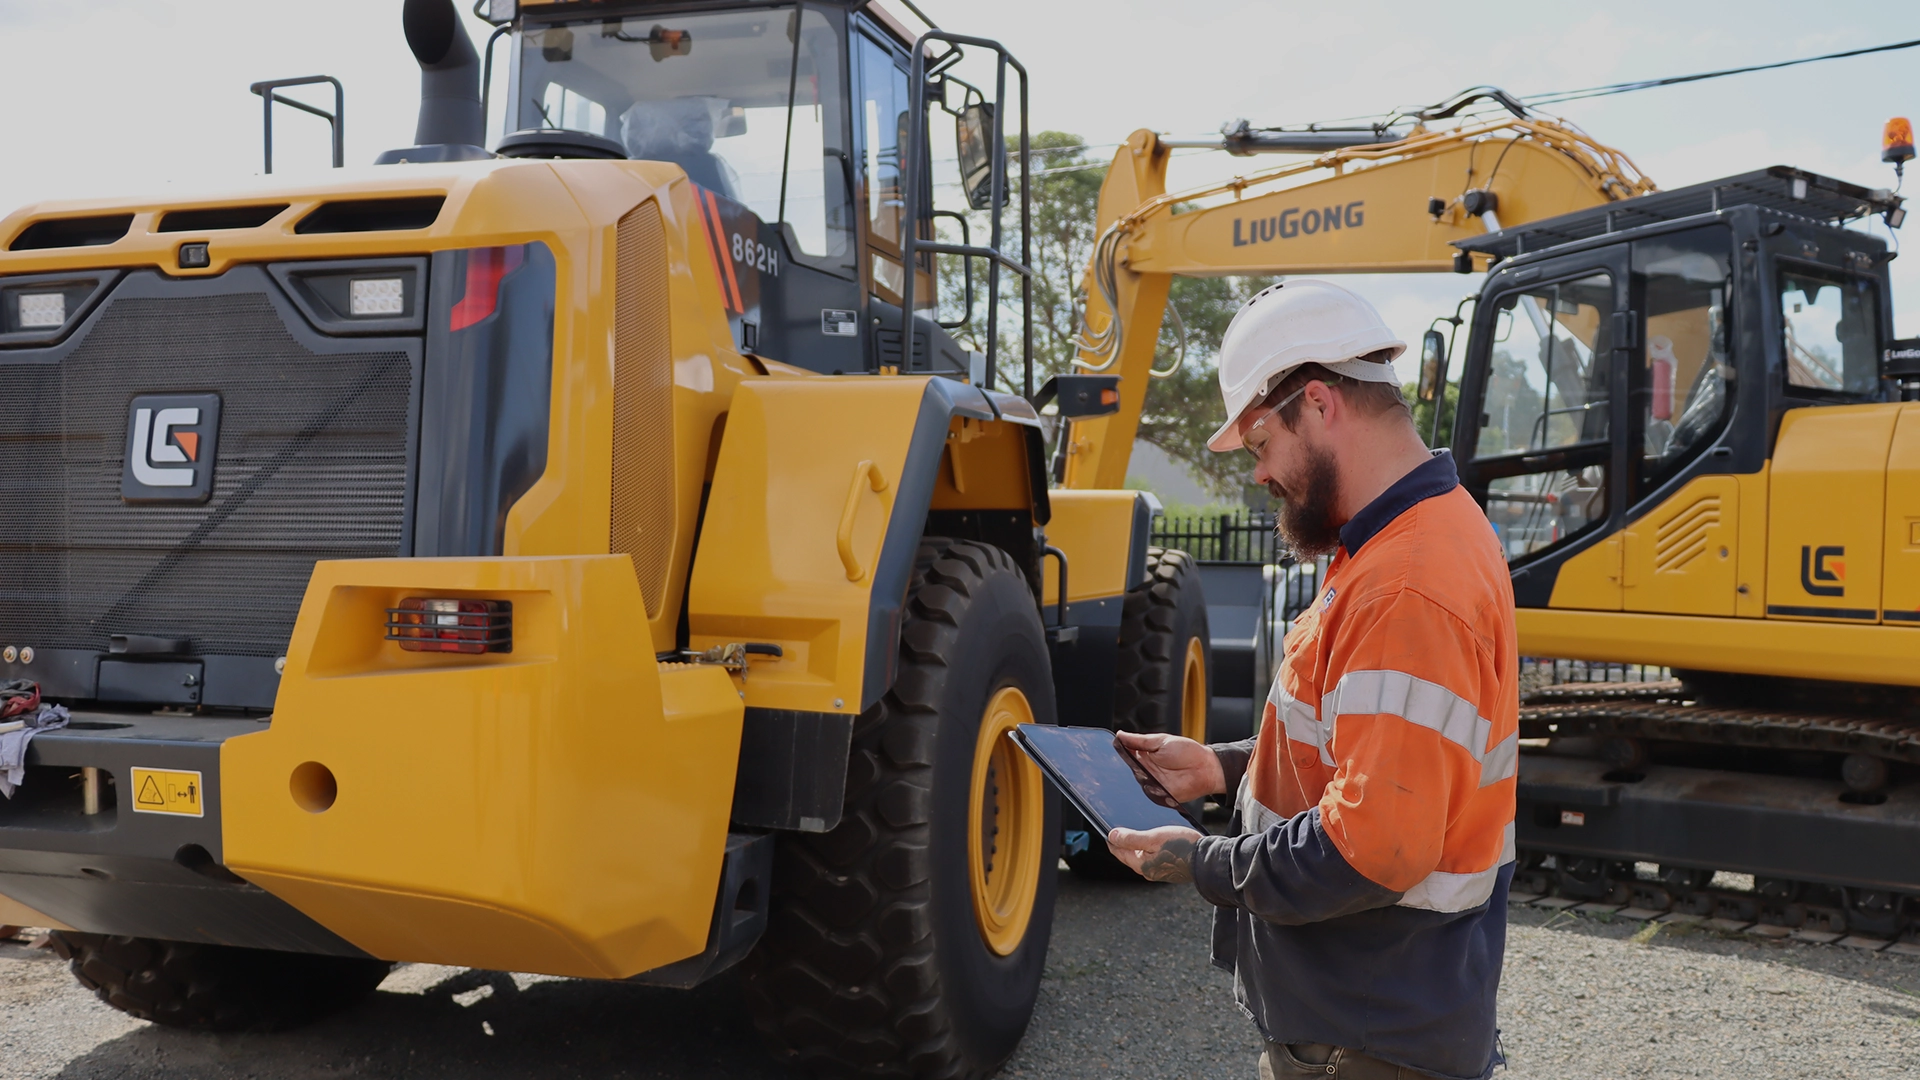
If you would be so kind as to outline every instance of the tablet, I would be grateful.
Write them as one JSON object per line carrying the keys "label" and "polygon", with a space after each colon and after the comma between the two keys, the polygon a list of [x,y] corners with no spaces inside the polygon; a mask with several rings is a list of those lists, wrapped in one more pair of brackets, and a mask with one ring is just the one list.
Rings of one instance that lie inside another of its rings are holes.
{"label": "tablet", "polygon": [[1192,829],[1196,826],[1179,811],[1157,804],[1147,796],[1115,741],[1114,733],[1106,729],[1029,724],[1021,724],[1012,735],[1016,744],[1029,756],[1069,802],[1105,837],[1115,827],[1142,831],[1169,825]]}

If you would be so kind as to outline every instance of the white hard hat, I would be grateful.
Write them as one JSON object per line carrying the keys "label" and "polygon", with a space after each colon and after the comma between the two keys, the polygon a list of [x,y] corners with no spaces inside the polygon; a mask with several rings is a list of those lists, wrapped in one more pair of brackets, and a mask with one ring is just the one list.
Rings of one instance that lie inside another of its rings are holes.
{"label": "white hard hat", "polygon": [[1242,447],[1236,424],[1243,410],[1263,398],[1292,370],[1307,363],[1318,363],[1337,374],[1361,381],[1399,383],[1391,364],[1357,359],[1380,350],[1390,350],[1389,360],[1398,357],[1407,347],[1384,323],[1376,309],[1362,297],[1332,282],[1314,279],[1292,279],[1274,285],[1255,295],[1237,312],[1223,336],[1218,358],[1218,374],[1227,420],[1207,441],[1210,450],[1227,451]]}

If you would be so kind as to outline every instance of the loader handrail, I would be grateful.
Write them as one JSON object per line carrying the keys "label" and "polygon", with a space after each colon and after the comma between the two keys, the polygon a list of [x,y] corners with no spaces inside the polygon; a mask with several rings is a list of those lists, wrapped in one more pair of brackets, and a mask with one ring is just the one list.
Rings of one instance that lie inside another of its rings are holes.
{"label": "loader handrail", "polygon": [[[249,91],[263,98],[264,173],[273,173],[273,105],[277,102],[328,120],[331,132],[332,168],[344,167],[344,89],[339,79],[325,75],[259,81],[250,85]],[[276,93],[279,88],[324,83],[333,85],[335,102],[333,113]]]}
{"label": "loader handrail", "polygon": [[[993,40],[932,29],[919,37],[912,48],[908,141],[901,174],[905,201],[901,246],[902,277],[902,370],[909,370],[916,348],[912,325],[916,287],[915,256],[922,252],[988,258],[985,384],[992,385],[997,369],[1000,271],[1003,266],[1022,277],[1022,395],[1031,399],[1033,388],[1031,194],[1029,174],[1028,73],[1003,45]],[[958,59],[955,53],[964,45],[990,50],[996,55],[996,78],[990,153],[990,234],[986,245],[951,244],[919,238],[920,221],[931,218],[921,199],[930,204],[931,180],[918,175],[927,147],[928,43],[938,41],[953,47],[933,58],[942,71]],[[1002,207],[1008,193],[1005,102],[1009,66],[1019,75],[1019,126],[1021,255],[1016,261],[1003,251]]]}

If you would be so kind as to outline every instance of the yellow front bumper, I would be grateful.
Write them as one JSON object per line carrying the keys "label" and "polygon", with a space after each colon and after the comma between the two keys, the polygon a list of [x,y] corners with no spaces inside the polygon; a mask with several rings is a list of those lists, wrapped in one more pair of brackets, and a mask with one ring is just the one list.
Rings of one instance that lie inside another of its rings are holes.
{"label": "yellow front bumper", "polygon": [[[229,739],[220,751],[226,865],[362,949],[380,958],[587,977],[621,978],[698,953],[706,942],[725,845],[743,714],[738,689],[722,668],[656,664],[641,594],[625,556],[366,560],[319,563],[306,592],[269,730]],[[469,656],[404,652],[384,638],[387,610],[409,595],[511,600],[515,633],[512,653]],[[314,792],[313,777],[330,775],[336,794],[323,810]]]}

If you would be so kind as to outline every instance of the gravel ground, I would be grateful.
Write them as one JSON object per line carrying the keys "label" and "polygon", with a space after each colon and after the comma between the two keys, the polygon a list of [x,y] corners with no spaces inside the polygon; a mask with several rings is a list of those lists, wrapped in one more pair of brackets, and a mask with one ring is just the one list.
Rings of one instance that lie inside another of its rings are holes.
{"label": "gravel ground", "polygon": [[[91,998],[49,954],[14,945],[0,949],[0,1078],[258,1079],[562,1077],[787,1078],[760,1050],[729,979],[687,993],[409,964],[397,970],[372,999],[347,1013],[299,1031],[275,1035],[199,1036],[170,1031],[124,1017]],[[1920,958],[1860,952],[1842,947],[1728,937],[1704,930],[1514,908],[1500,1021],[1514,1080],[1682,1076],[1764,1078],[1920,1076]],[[1052,952],[1034,1025],[1003,1077],[1253,1077],[1258,1038],[1231,1002],[1229,978],[1205,962],[1208,910],[1184,887],[1089,882],[1063,875]]]}

